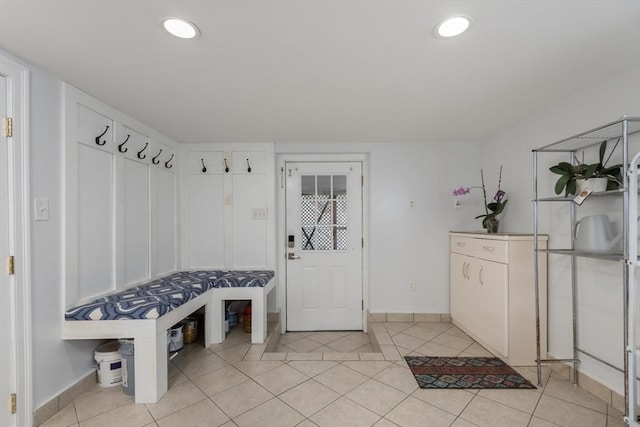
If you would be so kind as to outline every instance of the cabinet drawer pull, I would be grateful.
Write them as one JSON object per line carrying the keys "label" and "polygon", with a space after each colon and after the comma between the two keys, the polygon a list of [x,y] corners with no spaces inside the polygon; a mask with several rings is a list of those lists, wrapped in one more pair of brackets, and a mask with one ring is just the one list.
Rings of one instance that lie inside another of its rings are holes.
{"label": "cabinet drawer pull", "polygon": [[479,280],[481,285],[485,284],[483,282],[482,274],[483,272],[483,267],[481,267],[479,271]]}
{"label": "cabinet drawer pull", "polygon": [[457,246],[463,247],[467,245],[466,244],[462,242],[457,242],[457,244],[456,242]]}
{"label": "cabinet drawer pull", "polygon": [[483,246],[483,248],[484,250],[492,252],[496,250],[495,247],[487,246]]}

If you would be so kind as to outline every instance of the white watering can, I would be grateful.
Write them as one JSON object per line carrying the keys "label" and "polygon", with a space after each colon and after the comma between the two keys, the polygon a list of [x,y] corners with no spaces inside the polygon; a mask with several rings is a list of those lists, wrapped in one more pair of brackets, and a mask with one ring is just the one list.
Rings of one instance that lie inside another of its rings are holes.
{"label": "white watering can", "polygon": [[616,246],[622,238],[621,233],[616,236],[613,235],[611,224],[607,215],[596,215],[584,217],[577,221],[576,225],[575,234],[576,238],[575,243],[575,249],[581,251],[595,253],[610,253],[615,251]]}

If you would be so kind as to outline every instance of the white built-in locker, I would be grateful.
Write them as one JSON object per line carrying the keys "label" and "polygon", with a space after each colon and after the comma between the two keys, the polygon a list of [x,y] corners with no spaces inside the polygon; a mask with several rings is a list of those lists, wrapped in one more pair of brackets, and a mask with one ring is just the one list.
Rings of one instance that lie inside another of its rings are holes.
{"label": "white built-in locker", "polygon": [[178,268],[177,163],[175,144],[158,133],[120,112],[68,85],[64,85],[65,193],[65,248],[65,308],[118,289],[123,289]]}
{"label": "white built-in locker", "polygon": [[157,167],[153,170],[155,186],[155,201],[152,216],[154,219],[154,225],[153,229],[156,240],[154,246],[154,276],[162,275],[174,271],[178,270],[178,246],[177,235],[178,231],[177,226],[177,175],[175,171],[160,167]]}
{"label": "white built-in locker", "polygon": [[76,145],[77,171],[77,202],[74,214],[77,218],[75,230],[77,237],[77,248],[75,252],[77,260],[77,270],[74,282],[82,285],[77,287],[77,298],[84,299],[103,292],[113,287],[115,282],[114,261],[114,243],[113,234],[115,230],[113,218],[114,212],[114,155],[97,147],[87,145],[79,140]]}
{"label": "white built-in locker", "polygon": [[183,211],[183,267],[188,268],[231,268],[236,269],[273,268],[273,250],[274,222],[273,211],[274,189],[273,144],[253,144],[245,150],[245,144],[208,144],[204,145],[188,144],[183,150],[182,185],[181,196]]}

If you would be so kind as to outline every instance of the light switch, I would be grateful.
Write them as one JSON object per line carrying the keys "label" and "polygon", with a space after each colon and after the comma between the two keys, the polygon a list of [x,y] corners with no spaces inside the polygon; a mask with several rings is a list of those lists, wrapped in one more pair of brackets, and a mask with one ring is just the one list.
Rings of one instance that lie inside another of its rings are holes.
{"label": "light switch", "polygon": [[35,212],[35,221],[49,221],[49,200],[45,198],[35,198],[34,206]]}

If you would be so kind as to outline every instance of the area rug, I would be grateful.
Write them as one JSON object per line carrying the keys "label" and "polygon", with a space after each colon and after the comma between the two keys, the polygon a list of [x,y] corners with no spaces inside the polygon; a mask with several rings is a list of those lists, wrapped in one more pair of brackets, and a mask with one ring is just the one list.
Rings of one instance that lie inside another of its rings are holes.
{"label": "area rug", "polygon": [[441,357],[419,356],[405,356],[406,361],[415,377],[420,388],[429,389],[535,389],[536,387],[500,359],[493,357]]}

